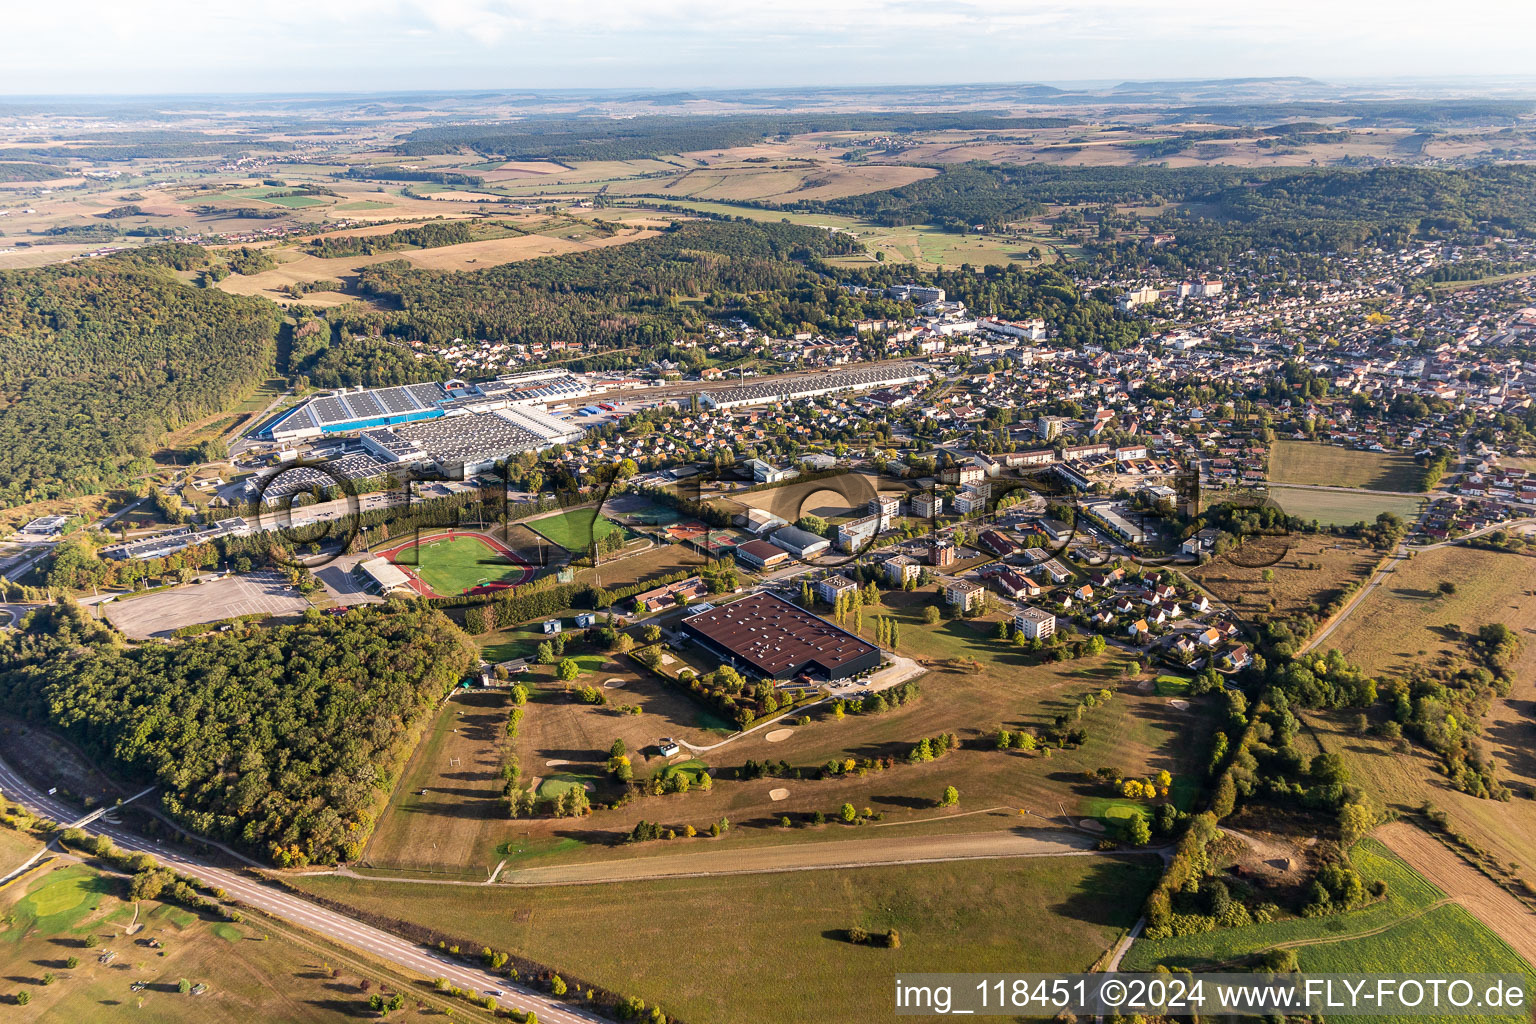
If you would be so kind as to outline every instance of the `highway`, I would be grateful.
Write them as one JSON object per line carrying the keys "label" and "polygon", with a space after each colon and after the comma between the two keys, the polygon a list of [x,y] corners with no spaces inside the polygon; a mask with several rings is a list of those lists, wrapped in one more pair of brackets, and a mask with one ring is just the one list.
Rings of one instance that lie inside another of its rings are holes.
{"label": "highway", "polygon": [[[258,883],[244,874],[213,866],[181,850],[166,847],[124,829],[98,820],[87,825],[86,831],[107,836],[121,849],[152,854],[161,864],[211,887],[223,888],[228,898],[427,978],[443,977],[459,988],[481,995],[499,991],[498,1005],[536,1013],[541,1024],[571,1024],[604,1020],[510,982],[507,978],[482,971],[284,891]],[[0,791],[33,813],[57,821],[68,822],[81,818],[80,811],[40,792],[4,762],[0,760]]]}

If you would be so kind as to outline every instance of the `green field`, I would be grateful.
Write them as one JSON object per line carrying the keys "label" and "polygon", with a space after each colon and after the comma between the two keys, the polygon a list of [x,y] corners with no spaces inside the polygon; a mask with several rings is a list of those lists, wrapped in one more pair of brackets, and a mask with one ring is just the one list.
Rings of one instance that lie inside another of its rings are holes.
{"label": "green field", "polygon": [[439,596],[455,595],[478,585],[519,577],[523,570],[474,537],[460,537],[450,540],[445,537],[423,539],[419,544],[402,550],[393,560],[398,564],[408,566]]}
{"label": "green field", "polygon": [[339,211],[366,211],[384,209],[389,208],[389,204],[371,200],[360,200],[357,201],[341,204],[335,208]]}
{"label": "green field", "polygon": [[1323,526],[1349,526],[1361,521],[1372,522],[1381,512],[1390,512],[1409,522],[1418,516],[1425,503],[1424,499],[1400,495],[1359,493],[1348,491],[1331,491],[1276,487],[1271,489],[1270,496],[1287,512],[1309,522],[1314,520]]}
{"label": "green field", "polygon": [[1392,491],[1416,492],[1420,490],[1421,472],[1410,457],[1399,453],[1360,451],[1309,441],[1276,440],[1270,449],[1268,477],[1272,482]]}
{"label": "green field", "polygon": [[298,209],[324,205],[323,200],[310,196],[274,196],[270,197],[263,197],[258,201],[287,208]]}
{"label": "green field", "polygon": [[1187,693],[1191,682],[1188,677],[1173,675],[1158,675],[1154,682],[1154,690],[1160,696],[1180,696]]}
{"label": "green field", "polygon": [[593,509],[577,509],[525,523],[530,529],[563,548],[573,552],[585,553],[593,542],[602,540],[615,531],[623,529]]}
{"label": "green field", "polygon": [[[479,945],[514,951],[603,985],[653,1001],[684,1019],[722,1024],[834,1020],[844,1024],[883,1024],[891,1019],[891,978],[900,971],[1079,971],[1091,966],[1134,920],[1156,874],[1156,864],[1147,858],[1100,856],[983,861],[654,881],[645,883],[527,888],[425,886],[323,876],[295,878],[307,890],[392,918],[405,918]],[[850,945],[839,934],[851,926],[900,932],[899,950]]]}

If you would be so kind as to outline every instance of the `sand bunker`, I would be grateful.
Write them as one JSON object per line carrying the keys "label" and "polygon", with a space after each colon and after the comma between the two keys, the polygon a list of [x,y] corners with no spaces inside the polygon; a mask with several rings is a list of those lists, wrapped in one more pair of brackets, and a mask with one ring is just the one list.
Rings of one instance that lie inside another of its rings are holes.
{"label": "sand bunker", "polygon": [[546,767],[557,767],[570,764],[571,762],[567,760],[557,759],[546,761]]}
{"label": "sand bunker", "polygon": [[780,742],[787,739],[793,734],[793,730],[788,728],[784,728],[771,731],[765,736],[765,740],[769,742]]}
{"label": "sand bunker", "polygon": [[1104,824],[1097,819],[1089,818],[1079,820],[1079,827],[1085,830],[1097,833],[1102,833],[1106,830]]}
{"label": "sand bunker", "polygon": [[1153,692],[1154,684],[1152,680],[1144,680],[1137,684],[1137,690],[1142,693],[1149,693]]}
{"label": "sand bunker", "polygon": [[626,685],[627,679],[616,677],[605,680],[603,684],[604,688],[618,688]]}
{"label": "sand bunker", "polygon": [[683,763],[692,759],[692,754],[684,752],[677,755],[670,759],[668,763],[672,765]]}
{"label": "sand bunker", "polygon": [[1180,710],[1185,710],[1189,708],[1189,703],[1187,700],[1179,699],[1173,699],[1169,701],[1170,706]]}
{"label": "sand bunker", "polygon": [[775,788],[769,792],[770,799],[775,802],[785,800],[789,795],[789,790],[785,788]]}

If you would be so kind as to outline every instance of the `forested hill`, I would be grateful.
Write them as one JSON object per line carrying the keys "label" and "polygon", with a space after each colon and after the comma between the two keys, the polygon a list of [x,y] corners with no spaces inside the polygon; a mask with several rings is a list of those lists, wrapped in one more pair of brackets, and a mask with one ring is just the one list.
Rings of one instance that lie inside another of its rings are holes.
{"label": "forested hill", "polygon": [[124,648],[76,605],[38,611],[29,630],[0,635],[0,700],[9,710],[59,729],[121,777],[156,783],[166,810],[194,831],[238,844],[281,865],[355,858],[373,829],[372,809],[394,781],[417,722],[465,675],[475,652],[468,639],[439,612],[424,608],[359,607],[338,618],[315,613],[303,623],[271,629],[253,628],[171,644],[153,643]]}
{"label": "forested hill", "polygon": [[1250,247],[1280,246],[1308,251],[1349,250],[1367,244],[1397,245],[1415,237],[1469,239],[1492,234],[1536,236],[1536,167],[1517,163],[1460,170],[1398,167],[1368,169],[1250,169],[1222,166],[1171,168],[1152,166],[1100,167],[972,164],[947,167],[937,176],[886,191],[798,205],[802,208],[862,217],[883,224],[931,223],[962,231],[980,223],[991,227],[1039,213],[1051,204],[1170,203],[1178,207],[1156,228],[1176,232],[1180,245],[1208,248],[1213,259]]}
{"label": "forested hill", "polygon": [[396,338],[441,343],[460,336],[523,342],[584,341],[606,348],[633,345],[656,346],[698,332],[711,317],[738,316],[779,335],[801,329],[845,330],[861,317],[895,315],[901,307],[886,300],[850,295],[809,266],[820,258],[857,251],[862,246],[849,236],[785,223],[686,222],[659,236],[622,245],[525,261],[470,272],[439,272],[417,269],[402,261],[377,264],[362,270],[358,288],[392,310],[374,315],[355,308],[337,311],[345,331],[366,336],[375,325]]}
{"label": "forested hill", "polygon": [[866,132],[881,134],[944,130],[998,131],[1058,127],[1074,123],[1073,119],[1058,117],[1016,117],[993,111],[867,112],[716,116],[651,115],[619,119],[593,118],[531,118],[500,124],[443,125],[419,129],[403,137],[393,148],[400,155],[453,153],[468,149],[512,160],[619,161],[753,145],[768,137],[813,132]]}
{"label": "forested hill", "polygon": [[271,373],[282,310],[268,301],[195,288],[178,281],[170,271],[204,266],[206,255],[199,247],[166,245],[84,263],[0,273],[0,503],[11,505],[47,498],[91,493],[128,482],[140,471],[167,431],[224,409]]}

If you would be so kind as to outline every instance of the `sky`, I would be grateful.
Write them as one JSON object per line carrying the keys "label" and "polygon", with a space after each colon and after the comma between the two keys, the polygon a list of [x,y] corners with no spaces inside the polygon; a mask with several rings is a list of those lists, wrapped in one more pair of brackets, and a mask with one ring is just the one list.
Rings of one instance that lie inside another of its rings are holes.
{"label": "sky", "polygon": [[1154,0],[453,0],[11,0],[0,7],[0,95],[595,88],[699,89],[780,86],[1035,82],[1302,75],[1331,80],[1389,77],[1535,74],[1536,3],[1531,0]]}

